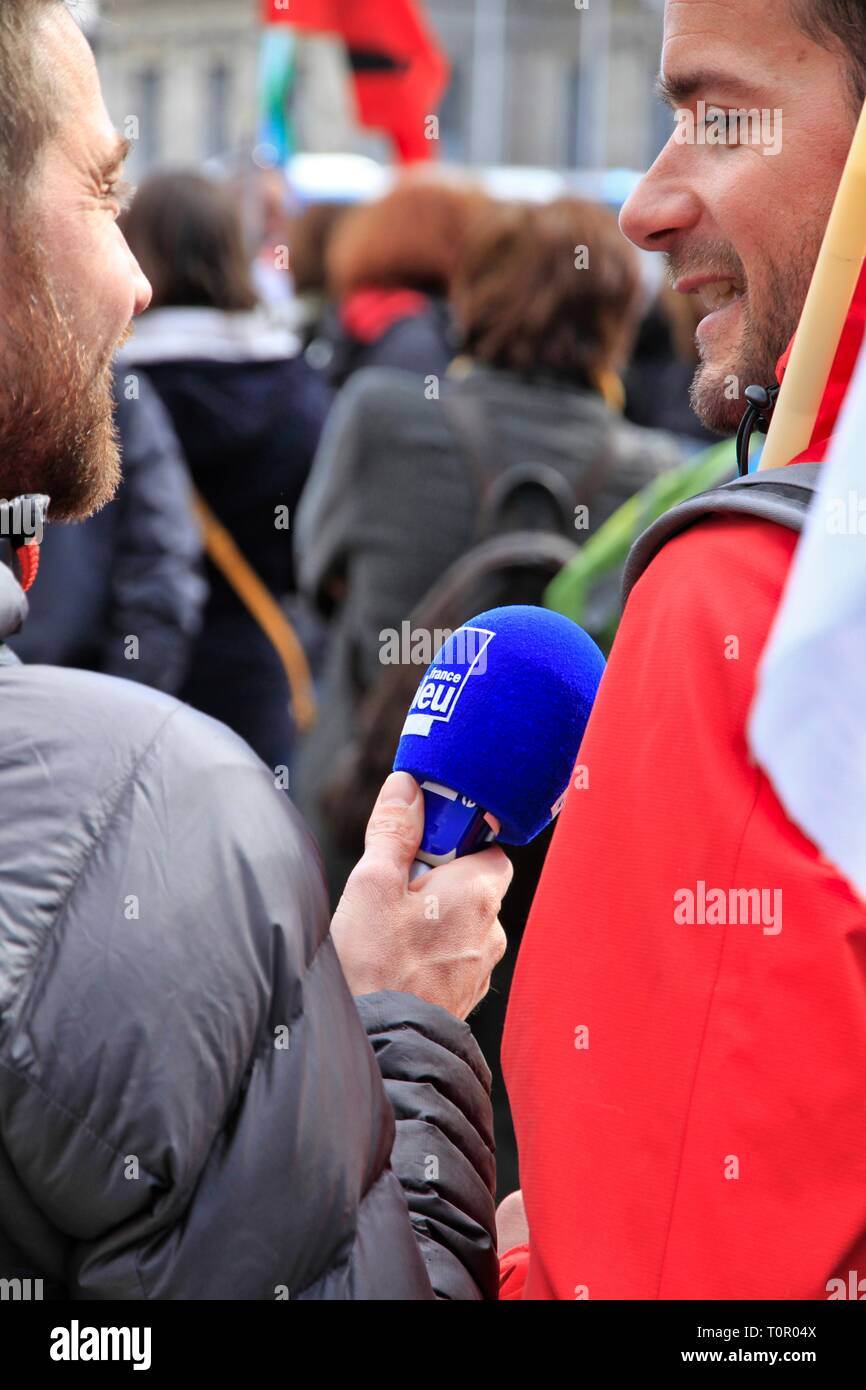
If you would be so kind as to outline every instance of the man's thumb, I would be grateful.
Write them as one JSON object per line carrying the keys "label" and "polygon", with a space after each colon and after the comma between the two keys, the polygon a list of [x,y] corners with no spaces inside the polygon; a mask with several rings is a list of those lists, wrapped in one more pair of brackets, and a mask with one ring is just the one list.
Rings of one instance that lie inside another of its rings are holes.
{"label": "man's thumb", "polygon": [[365,842],[365,858],[385,859],[407,869],[414,858],[421,841],[424,825],[424,803],[418,784],[407,772],[397,772],[389,775],[381,790],[367,827]]}

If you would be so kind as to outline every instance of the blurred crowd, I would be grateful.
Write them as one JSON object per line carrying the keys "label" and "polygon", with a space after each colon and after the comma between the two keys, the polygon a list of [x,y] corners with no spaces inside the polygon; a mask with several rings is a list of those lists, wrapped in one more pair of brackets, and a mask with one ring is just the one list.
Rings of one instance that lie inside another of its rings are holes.
{"label": "blurred crowd", "polygon": [[[155,294],[116,364],[115,390],[125,478],[116,500],[84,524],[48,527],[27,629],[13,643],[24,660],[100,670],[167,690],[238,731],[269,766],[317,835],[334,904],[362,848],[364,824],[393,756],[404,713],[423,669],[411,658],[411,633],[453,628],[490,605],[525,602],[559,605],[608,646],[618,615],[618,580],[628,541],[666,499],[736,472],[731,449],[711,442],[689,407],[688,388],[695,367],[693,303],[651,283],[610,209],[568,196],[546,204],[495,201],[468,182],[440,173],[407,174],[384,196],[370,203],[297,206],[280,172],[261,173],[251,217],[247,189],[190,172],[155,175],[141,188],[124,220],[124,232]],[[500,1190],[517,1187],[517,1160],[497,1057],[510,975],[549,836],[514,853],[515,879],[503,912],[510,948],[496,987],[472,1023],[494,1073]],[[410,633],[401,664],[383,656],[388,633]]]}

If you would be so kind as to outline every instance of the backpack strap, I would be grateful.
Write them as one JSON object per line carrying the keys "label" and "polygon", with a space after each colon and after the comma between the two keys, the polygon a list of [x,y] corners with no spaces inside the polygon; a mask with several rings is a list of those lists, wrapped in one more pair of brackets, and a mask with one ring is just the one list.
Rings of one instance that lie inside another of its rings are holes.
{"label": "backpack strap", "polygon": [[[480,398],[458,387],[445,391],[440,398],[440,404],[465,459],[470,466],[474,488],[481,513],[485,512],[488,495],[501,471],[502,463],[494,431],[483,402]],[[477,530],[482,528],[479,520]]]}
{"label": "backpack strap", "polygon": [[[459,387],[443,394],[440,403],[472,472],[479,508],[475,534],[477,544],[496,534],[498,519],[513,496],[522,489],[534,488],[545,494],[564,534],[570,534],[574,524],[575,489],[563,473],[550,464],[531,462],[505,465],[498,431],[484,400],[480,396]],[[587,506],[595,497],[610,470],[610,458],[607,446],[598,451],[581,479],[581,497]]]}
{"label": "backpack strap", "polygon": [[482,542],[456,559],[411,612],[410,622],[413,628],[424,630],[459,626],[473,615],[470,611],[464,615],[467,594],[490,577],[504,570],[535,570],[551,579],[574,558],[577,548],[575,543],[552,532],[515,530]]}
{"label": "backpack strap", "polygon": [[771,521],[795,531],[801,531],[812,499],[816,491],[819,464],[796,464],[743,476],[687,499],[663,514],[634,542],[628,555],[623,576],[623,605],[627,600],[631,589],[666,542],[692,525],[712,515],[745,515]]}
{"label": "backpack strap", "polygon": [[291,696],[292,713],[300,731],[306,731],[317,719],[317,707],[312,676],[303,646],[293,626],[277,601],[238,547],[232,535],[217,517],[197,490],[192,488],[192,505],[201,529],[204,546],[208,557],[271,643],[283,666]]}

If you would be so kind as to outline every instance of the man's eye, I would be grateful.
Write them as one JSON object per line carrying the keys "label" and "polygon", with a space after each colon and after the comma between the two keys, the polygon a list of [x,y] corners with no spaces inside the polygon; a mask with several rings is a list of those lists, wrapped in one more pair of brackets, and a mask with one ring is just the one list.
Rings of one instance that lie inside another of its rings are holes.
{"label": "man's eye", "polygon": [[105,200],[116,206],[118,215],[130,207],[136,188],[128,181],[119,179],[108,182],[103,188],[102,195]]}
{"label": "man's eye", "polygon": [[706,111],[704,119],[700,124],[699,128],[711,132],[715,139],[712,143],[737,144],[738,126],[736,118],[720,108],[709,107]]}

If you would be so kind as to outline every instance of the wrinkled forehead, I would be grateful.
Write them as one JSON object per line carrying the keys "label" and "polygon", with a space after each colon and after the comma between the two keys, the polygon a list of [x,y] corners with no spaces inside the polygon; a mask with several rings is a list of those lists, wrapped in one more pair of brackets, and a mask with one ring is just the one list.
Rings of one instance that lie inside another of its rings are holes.
{"label": "wrinkled forehead", "polygon": [[676,36],[689,39],[695,43],[722,38],[741,48],[750,47],[760,49],[779,26],[793,25],[792,13],[796,0],[665,0],[664,11],[665,38]]}
{"label": "wrinkled forehead", "polygon": [[792,75],[815,45],[799,29],[794,19],[793,0],[666,0],[660,70],[663,81],[677,87],[684,75],[695,73],[719,74],[722,78],[745,87],[767,86]]}
{"label": "wrinkled forehead", "polygon": [[90,143],[114,139],[114,133],[104,102],[94,56],[89,44],[75,21],[63,5],[48,9],[38,23],[36,39],[39,46],[39,66],[52,86],[60,138],[68,143],[85,141]]}

